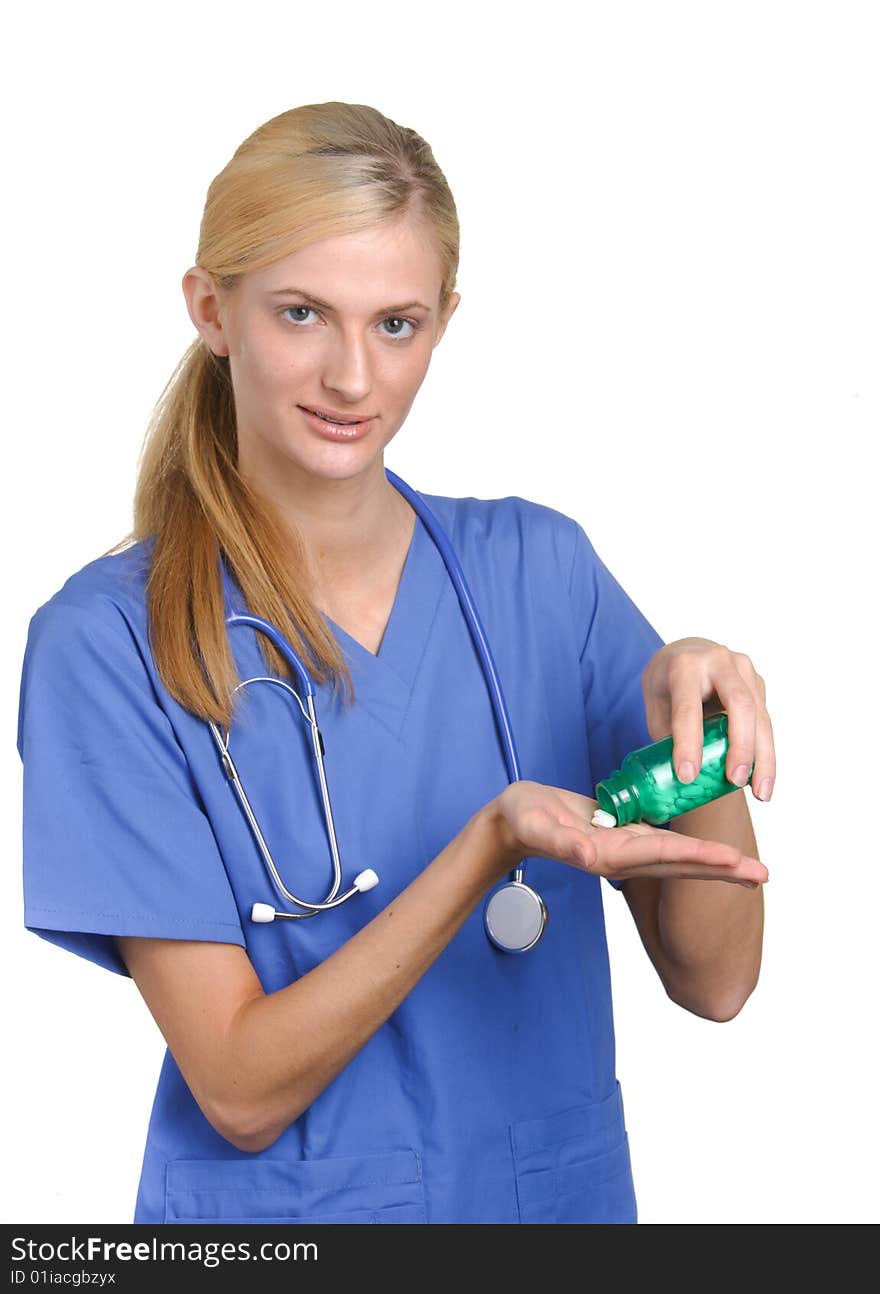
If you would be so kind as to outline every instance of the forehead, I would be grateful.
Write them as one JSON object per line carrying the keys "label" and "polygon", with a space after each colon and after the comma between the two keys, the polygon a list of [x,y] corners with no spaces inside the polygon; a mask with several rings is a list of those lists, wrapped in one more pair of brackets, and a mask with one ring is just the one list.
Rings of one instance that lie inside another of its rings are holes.
{"label": "forehead", "polygon": [[292,286],[311,292],[341,309],[358,309],[393,301],[421,300],[430,305],[438,298],[442,279],[442,267],[438,253],[425,229],[407,219],[315,242],[296,253],[246,276],[253,290],[261,294]]}

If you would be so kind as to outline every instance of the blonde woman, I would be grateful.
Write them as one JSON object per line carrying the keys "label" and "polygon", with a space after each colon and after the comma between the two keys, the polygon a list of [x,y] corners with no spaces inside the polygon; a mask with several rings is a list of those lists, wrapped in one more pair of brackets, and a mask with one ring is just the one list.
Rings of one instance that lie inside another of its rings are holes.
{"label": "blonde woman", "polygon": [[[458,225],[453,197],[426,141],[369,106],[335,102],[297,107],[267,122],[243,142],[208,190],[195,264],[182,278],[186,304],[197,334],[156,407],[139,469],[132,535],[72,576],[32,617],[23,673],[18,747],[24,763],[25,925],[46,939],[134,980],[168,1045],[149,1122],[135,1222],[636,1222],[637,1212],[615,1049],[600,878],[623,891],[669,996],[702,1016],[728,1020],[754,989],[761,957],[763,868],[741,790],[665,829],[592,827],[594,785],[631,749],[675,730],[677,760],[699,760],[704,706],[728,709],[731,763],[773,777],[773,748],[761,681],[747,657],[700,638],[666,645],[607,570],[578,522],[536,501],[408,494],[384,463],[457,306]],[[492,651],[522,765],[512,766],[489,676],[438,535],[452,546]],[[518,952],[493,935],[486,902],[515,881],[539,922]],[[257,617],[283,635],[284,646],[238,615]]]}

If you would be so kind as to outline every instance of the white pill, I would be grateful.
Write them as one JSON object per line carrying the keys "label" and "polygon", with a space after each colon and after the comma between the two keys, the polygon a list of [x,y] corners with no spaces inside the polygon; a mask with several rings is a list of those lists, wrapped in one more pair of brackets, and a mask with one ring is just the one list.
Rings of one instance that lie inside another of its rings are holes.
{"label": "white pill", "polygon": [[591,825],[598,827],[612,828],[617,826],[616,818],[612,814],[600,809],[595,810],[591,820]]}

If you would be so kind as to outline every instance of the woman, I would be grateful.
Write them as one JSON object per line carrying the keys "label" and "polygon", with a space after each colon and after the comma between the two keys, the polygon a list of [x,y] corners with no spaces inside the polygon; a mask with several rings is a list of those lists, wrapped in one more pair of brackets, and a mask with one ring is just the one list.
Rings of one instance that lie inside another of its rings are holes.
{"label": "woman", "polygon": [[[615,1052],[600,876],[624,891],[667,992],[690,1009],[722,1020],[740,1008],[758,976],[764,879],[741,790],[687,817],[717,828],[719,839],[647,827],[593,829],[591,789],[632,749],[673,730],[678,759],[701,756],[702,698],[730,711],[731,758],[772,777],[773,753],[761,682],[747,658],[699,638],[665,646],[568,516],[518,497],[489,500],[422,495],[460,559],[493,650],[521,747],[521,779],[510,784],[485,678],[438,544],[384,468],[384,450],[402,425],[455,308],[459,234],[454,201],[426,142],[369,107],[335,102],[289,110],[253,132],[210,186],[195,264],[182,278],[187,307],[198,334],[157,408],[140,467],[131,540],[78,571],[32,618],[24,664],[19,739],[25,787],[25,925],[45,938],[135,980],[168,1044],[149,1124],[135,1222],[635,1222],[637,1214]],[[287,660],[264,634],[225,621],[243,610],[272,622],[310,666],[344,887],[373,868],[380,884],[313,916],[255,922],[253,909],[303,911],[282,903],[222,752],[226,744],[285,884],[306,902],[322,903],[332,878],[328,833],[306,712],[287,688],[240,681],[269,677],[297,682]],[[486,936],[483,901],[527,857],[527,880],[550,910],[546,933],[522,956],[505,953]],[[344,431],[308,410],[360,425]]]}

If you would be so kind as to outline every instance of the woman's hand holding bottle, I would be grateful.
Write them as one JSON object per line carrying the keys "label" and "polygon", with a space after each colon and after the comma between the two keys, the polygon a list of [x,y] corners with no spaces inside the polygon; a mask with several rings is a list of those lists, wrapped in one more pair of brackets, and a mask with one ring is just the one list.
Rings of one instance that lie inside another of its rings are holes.
{"label": "woman's hand holding bottle", "polygon": [[656,828],[639,822],[613,828],[591,826],[591,818],[599,802],[576,792],[532,781],[522,780],[509,784],[488,806],[497,833],[499,856],[507,873],[528,857],[550,858],[616,881],[642,876],[665,878],[719,880],[754,887],[768,879],[768,870],[758,859],[742,854],[733,846],[676,833],[674,829]]}

